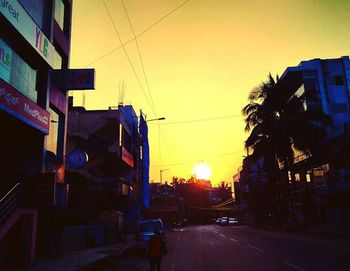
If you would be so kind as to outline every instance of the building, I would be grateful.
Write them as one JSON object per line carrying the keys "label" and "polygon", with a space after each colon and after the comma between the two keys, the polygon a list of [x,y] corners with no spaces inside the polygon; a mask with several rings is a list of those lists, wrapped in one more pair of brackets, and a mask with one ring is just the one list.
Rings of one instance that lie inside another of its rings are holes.
{"label": "building", "polygon": [[288,67],[281,77],[281,81],[291,93],[304,93],[306,98],[304,105],[304,110],[316,110],[324,112],[332,118],[333,123],[327,130],[326,138],[319,147],[313,151],[311,155],[299,154],[295,157],[294,163],[288,174],[291,191],[291,199],[290,210],[296,220],[303,225],[310,226],[321,224],[338,224],[350,222],[350,159],[349,155],[350,147],[349,141],[350,109],[350,61],[348,55],[337,59],[315,59],[307,61],[302,61],[297,67]]}
{"label": "building", "polygon": [[[1,213],[0,224],[0,265],[9,264],[32,264],[36,256],[50,254],[50,235],[53,219],[62,222],[57,217],[67,204],[68,187],[64,180],[65,162],[65,150],[67,118],[67,90],[76,87],[84,90],[84,86],[78,86],[73,73],[68,69],[69,65],[71,30],[72,0],[7,0],[0,3],[0,121],[1,125],[0,144],[0,160],[2,175],[0,187]],[[22,247],[19,252],[18,247]]]}
{"label": "building", "polygon": [[235,202],[236,206],[236,212],[239,222],[243,224],[259,225],[265,221],[268,216],[269,211],[268,209],[267,184],[267,175],[263,168],[264,159],[253,160],[251,156],[248,156],[243,159],[243,164],[238,173],[233,177],[234,185]]}
{"label": "building", "polygon": [[[125,230],[129,230],[136,225],[140,212],[148,203],[149,198],[148,185],[149,155],[147,150],[148,146],[147,125],[141,112],[140,123],[132,105],[120,105],[116,108],[111,107],[107,110],[87,110],[82,107],[73,107],[71,99],[69,111],[67,150],[71,163],[67,163],[67,181],[70,185],[70,198],[69,207],[70,211],[82,214],[82,210],[86,211],[86,216],[95,216],[102,212],[110,210],[117,210],[122,217],[124,224],[118,226]],[[89,194],[83,195],[84,191]],[[81,165],[79,161],[84,161]]]}

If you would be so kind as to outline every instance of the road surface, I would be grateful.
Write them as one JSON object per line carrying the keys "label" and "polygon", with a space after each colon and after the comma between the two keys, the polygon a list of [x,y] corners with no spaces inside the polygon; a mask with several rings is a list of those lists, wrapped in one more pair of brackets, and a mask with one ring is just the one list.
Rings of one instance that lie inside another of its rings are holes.
{"label": "road surface", "polygon": [[[242,226],[233,226],[206,225],[190,227],[178,228],[167,232],[167,241],[168,253],[163,257],[162,270],[167,271],[230,271],[234,270],[245,271],[284,271],[303,271],[320,271],[325,270],[329,271],[350,270],[350,242],[343,240],[328,240],[297,234],[274,232]],[[118,263],[114,271],[146,271],[150,269],[146,256],[132,255]]]}

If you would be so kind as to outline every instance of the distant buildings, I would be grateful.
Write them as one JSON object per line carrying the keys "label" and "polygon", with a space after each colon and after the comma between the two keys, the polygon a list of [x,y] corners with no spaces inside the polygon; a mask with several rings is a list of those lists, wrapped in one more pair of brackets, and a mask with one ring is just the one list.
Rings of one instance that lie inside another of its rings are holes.
{"label": "distant buildings", "polygon": [[[322,224],[341,224],[350,222],[350,143],[349,139],[350,117],[350,57],[346,56],[338,59],[316,59],[308,61],[302,61],[297,67],[288,67],[281,77],[280,81],[291,95],[294,93],[305,94],[304,110],[312,109],[324,112],[332,118],[333,122],[332,126],[327,129],[327,136],[320,146],[309,155],[301,153],[295,155],[294,163],[286,174],[289,185],[289,222],[297,223],[306,226],[312,226]],[[252,168],[247,156],[243,161],[243,168],[235,178],[235,193],[240,211],[244,214],[249,212],[255,205],[248,201],[250,197],[259,202],[261,197],[256,195],[253,188],[257,181],[257,169]],[[259,195],[264,193],[264,187],[259,187]]]}

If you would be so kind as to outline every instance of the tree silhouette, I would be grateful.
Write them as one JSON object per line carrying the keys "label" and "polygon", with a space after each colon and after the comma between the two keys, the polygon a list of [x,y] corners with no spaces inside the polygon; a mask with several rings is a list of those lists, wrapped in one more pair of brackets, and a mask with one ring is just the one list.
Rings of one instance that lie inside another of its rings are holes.
{"label": "tree silhouette", "polygon": [[281,199],[280,189],[280,166],[286,170],[294,163],[295,150],[309,155],[315,147],[319,144],[325,133],[325,127],[330,124],[330,118],[321,111],[313,110],[307,108],[307,92],[295,92],[286,85],[278,76],[274,79],[270,73],[267,80],[253,89],[248,96],[249,103],[242,109],[242,113],[245,118],[245,131],[250,133],[245,143],[245,147],[248,153],[251,154],[254,160],[264,156],[264,168],[268,175],[268,181],[270,192],[271,205],[276,206],[280,209],[279,203],[274,201]]}

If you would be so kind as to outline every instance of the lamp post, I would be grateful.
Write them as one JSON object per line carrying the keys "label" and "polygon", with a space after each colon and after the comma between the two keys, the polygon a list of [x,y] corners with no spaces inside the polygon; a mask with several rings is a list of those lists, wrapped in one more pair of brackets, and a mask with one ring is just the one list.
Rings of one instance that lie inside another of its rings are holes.
{"label": "lamp post", "polygon": [[[146,120],[146,122],[156,121],[165,120],[165,117],[160,117],[158,118],[157,118]],[[160,175],[161,180],[162,178],[162,169],[160,172],[161,177]],[[160,149],[160,144],[159,146],[159,151]],[[161,182],[162,184],[162,181]]]}
{"label": "lamp post", "polygon": [[169,168],[167,169],[160,169],[160,182],[162,185],[162,174],[164,171],[171,170]]}

